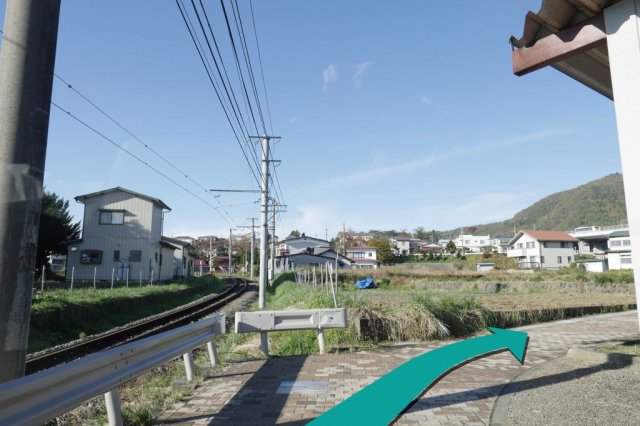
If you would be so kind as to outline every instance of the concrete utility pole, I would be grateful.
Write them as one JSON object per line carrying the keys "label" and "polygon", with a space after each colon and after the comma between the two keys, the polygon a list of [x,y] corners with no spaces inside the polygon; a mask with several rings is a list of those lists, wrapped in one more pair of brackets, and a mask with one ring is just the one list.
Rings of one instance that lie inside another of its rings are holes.
{"label": "concrete utility pole", "polygon": [[[251,139],[261,139],[262,154],[261,181],[261,203],[260,226],[260,263],[259,286],[259,309],[265,309],[265,302],[267,279],[268,272],[267,269],[267,248],[268,226],[269,174],[269,143],[271,139],[279,139],[278,137],[265,136],[259,137],[255,136]],[[266,332],[261,332],[261,349],[263,353],[268,354],[268,340]]]}
{"label": "concrete utility pole", "polygon": [[270,254],[271,254],[270,258],[269,279],[271,282],[274,278],[275,272],[275,259],[276,237],[275,233],[276,227],[275,229],[276,213],[276,208],[277,204],[275,199],[272,199],[272,207],[271,230],[271,247]]}
{"label": "concrete utility pole", "polygon": [[24,375],[34,272],[49,120],[60,6],[60,0],[7,0],[4,33],[0,61],[0,382],[4,382]]}
{"label": "concrete utility pole", "polygon": [[240,228],[250,228],[251,230],[251,243],[250,248],[251,246],[250,263],[250,272],[249,274],[250,280],[254,280],[253,279],[254,253],[255,231],[254,231],[256,227],[255,224],[255,220],[257,220],[257,218],[249,218],[247,219],[252,221],[252,225],[250,226],[240,226]]}
{"label": "concrete utility pole", "polygon": [[232,265],[232,233],[233,229],[229,229],[229,239],[228,254],[229,266],[228,264],[229,270],[229,276],[231,275]]}

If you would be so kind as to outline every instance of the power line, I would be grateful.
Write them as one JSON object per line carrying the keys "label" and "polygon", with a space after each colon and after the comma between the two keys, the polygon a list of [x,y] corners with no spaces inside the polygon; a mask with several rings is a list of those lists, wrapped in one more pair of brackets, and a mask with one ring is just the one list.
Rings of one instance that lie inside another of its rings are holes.
{"label": "power line", "polygon": [[[235,125],[234,125],[229,112],[217,86],[214,81],[215,80],[207,65],[205,58],[204,49],[200,50],[201,44],[194,28],[192,29],[189,24],[190,20],[186,12],[186,8],[181,0],[175,0],[179,10],[203,65],[216,94],[216,95],[243,155],[255,179],[257,184],[259,184],[259,179],[246,153]],[[234,105],[235,95],[232,97],[226,84],[221,70],[205,31],[200,15],[194,2],[190,0],[201,30],[203,34],[220,80],[235,119],[238,124],[239,129],[244,139],[249,134],[243,126],[244,119],[241,120],[242,115]],[[212,39],[219,53],[215,38]],[[254,160],[254,164],[258,169],[257,165]],[[224,71],[226,75],[226,67]]]}
{"label": "power line", "polygon": [[253,26],[256,43],[260,68],[263,85],[266,107],[267,111],[272,135],[274,133],[267,93],[266,85],[266,81],[264,77],[264,73],[258,38],[256,26],[253,9],[253,2],[254,1],[250,0],[249,4],[250,4],[251,15]]}
{"label": "power line", "polygon": [[220,212],[217,207],[202,198],[171,178],[136,155],[102,133],[69,111],[66,110],[53,101],[52,100],[51,104],[96,134],[102,138],[152,170],[181,189],[215,210],[229,224],[230,224],[224,216]]}

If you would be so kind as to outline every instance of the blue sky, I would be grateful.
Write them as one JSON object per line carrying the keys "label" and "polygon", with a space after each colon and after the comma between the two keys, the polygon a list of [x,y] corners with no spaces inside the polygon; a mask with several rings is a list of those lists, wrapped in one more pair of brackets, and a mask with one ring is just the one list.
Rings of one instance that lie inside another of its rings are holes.
{"label": "blue sky", "polygon": [[[274,134],[283,140],[272,147],[275,158],[282,161],[276,170],[288,211],[278,223],[278,236],[285,237],[293,228],[316,237],[333,237],[343,226],[360,232],[372,229],[414,230],[417,226],[440,230],[506,219],[541,198],[621,170],[612,102],[551,68],[518,78],[511,73],[510,35],[521,36],[525,12],[539,9],[539,1],[444,2],[316,1],[273,0],[253,2]],[[213,205],[221,204],[217,211],[122,152],[56,109],[52,108],[44,186],[71,201],[72,214],[81,220],[83,206],[72,201],[75,196],[119,185],[161,199],[172,208],[163,227],[166,235],[228,235],[228,228],[249,224],[248,218],[260,215],[256,194],[224,194],[216,200],[201,188],[250,189],[256,185],[206,76],[174,1],[94,1],[64,0],[62,4],[55,72],[193,179],[189,181],[107,120],[58,80],[54,87],[54,101]],[[219,2],[209,2],[212,17],[219,11]],[[239,0],[242,12],[248,12],[248,1]],[[2,27],[6,1],[0,0]],[[232,56],[225,58],[232,70]]]}

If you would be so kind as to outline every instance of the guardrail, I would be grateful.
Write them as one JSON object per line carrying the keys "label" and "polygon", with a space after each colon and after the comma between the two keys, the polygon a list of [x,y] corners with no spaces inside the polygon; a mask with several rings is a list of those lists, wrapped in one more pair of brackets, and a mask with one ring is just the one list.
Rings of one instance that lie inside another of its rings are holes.
{"label": "guardrail", "polygon": [[225,333],[225,314],[217,314],[209,318],[156,335],[107,350],[46,370],[11,381],[0,384],[0,425],[28,425],[45,423],[55,416],[68,411],[88,400],[104,393],[110,425],[123,425],[118,391],[118,387],[147,371],[183,354],[187,380],[192,381],[194,368],[192,350],[206,343],[209,351],[212,366],[217,363],[216,349],[212,340],[214,336]]}
{"label": "guardrail", "polygon": [[[324,341],[323,330],[330,328],[345,328],[347,325],[347,318],[346,309],[342,308],[330,309],[274,311],[236,312],[235,317],[235,333],[260,332],[287,331],[296,330],[317,330],[318,341],[320,353],[324,353]],[[267,339],[261,339],[261,349],[264,354],[268,356],[268,343]]]}

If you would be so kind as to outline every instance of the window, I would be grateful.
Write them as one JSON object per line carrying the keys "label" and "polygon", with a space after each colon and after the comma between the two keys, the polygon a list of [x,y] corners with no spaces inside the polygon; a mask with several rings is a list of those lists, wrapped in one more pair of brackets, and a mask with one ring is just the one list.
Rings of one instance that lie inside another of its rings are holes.
{"label": "window", "polygon": [[119,250],[115,250],[113,256],[113,261],[116,262],[120,261],[120,252]]}
{"label": "window", "polygon": [[141,250],[131,250],[130,253],[129,258],[129,262],[141,262]]}
{"label": "window", "polygon": [[631,264],[632,262],[632,258],[630,257],[621,257],[620,259],[620,263],[623,264]]}
{"label": "window", "polygon": [[567,256],[567,263],[571,263],[572,259],[572,256]]}
{"label": "window", "polygon": [[535,246],[535,242],[527,242],[526,245],[527,250],[529,248],[534,248]]}
{"label": "window", "polygon": [[124,223],[124,210],[100,210],[99,222],[100,224],[115,225],[120,225]]}
{"label": "window", "polygon": [[625,246],[630,246],[630,240],[626,239],[622,241],[622,245]]}
{"label": "window", "polygon": [[543,264],[545,263],[545,259],[544,256],[541,256],[540,259],[540,263]]}
{"label": "window", "polygon": [[565,242],[560,242],[560,246],[561,248],[565,248],[567,247]]}
{"label": "window", "polygon": [[562,256],[557,256],[557,262],[558,264],[562,264]]}
{"label": "window", "polygon": [[532,263],[537,263],[537,256],[530,256],[529,260],[531,264]]}
{"label": "window", "polygon": [[354,252],[352,255],[354,259],[358,259],[366,257],[364,252]]}
{"label": "window", "polygon": [[80,263],[83,264],[101,264],[102,251],[96,250],[82,250],[81,253]]}
{"label": "window", "polygon": [[547,242],[543,242],[541,243],[543,248],[548,248],[548,244]]}
{"label": "window", "polygon": [[518,243],[517,246],[518,250],[519,249],[523,248],[523,243]]}
{"label": "window", "polygon": [[372,252],[368,252],[367,255],[368,257],[372,257],[373,253]]}
{"label": "window", "polygon": [[620,240],[611,240],[610,242],[610,246],[613,247],[618,246],[618,247],[622,245]]}

